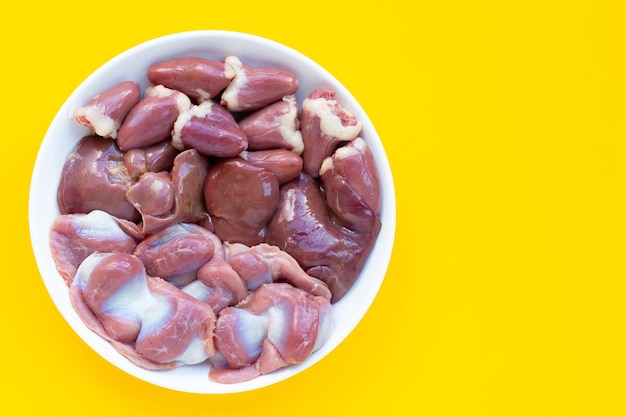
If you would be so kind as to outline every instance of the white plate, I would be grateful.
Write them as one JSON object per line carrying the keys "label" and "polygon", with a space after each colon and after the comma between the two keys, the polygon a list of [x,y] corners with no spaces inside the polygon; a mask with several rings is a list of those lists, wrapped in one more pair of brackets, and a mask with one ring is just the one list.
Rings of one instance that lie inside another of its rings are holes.
{"label": "white plate", "polygon": [[[300,372],[320,360],[344,340],[364,316],[379,290],[385,275],[391,254],[394,237],[396,212],[394,187],[390,167],[379,136],[363,109],[350,93],[329,73],[304,55],[274,41],[248,34],[224,31],[193,31],[175,34],[151,40],[128,50],[106,63],[92,74],[74,91],[61,108],[52,122],[42,142],[33,171],[29,199],[29,220],[32,245],[40,272],[48,291],[59,311],[80,337],[93,349],[108,361],[129,374],[155,385],[179,391],[195,393],[226,393],[246,391],[274,384]],[[136,366],[113,349],[111,345],[90,331],[82,322],[71,306],[67,287],[55,268],[48,243],[49,231],[54,220],[60,214],[57,202],[57,188],[66,158],[74,148],[78,140],[90,132],[69,118],[75,109],[83,105],[94,95],[126,80],[136,80],[143,89],[149,85],[146,74],[150,65],[160,61],[191,55],[220,60],[229,55],[236,55],[245,63],[252,66],[280,67],[294,73],[299,78],[298,103],[314,89],[320,87],[330,87],[337,92],[336,99],[360,120],[363,127],[361,135],[374,154],[382,188],[382,230],[359,278],[344,298],[334,305],[335,327],[329,340],[304,363],[286,368],[250,381],[233,384],[218,384],[208,380],[209,365],[188,366],[169,371],[149,371]]]}

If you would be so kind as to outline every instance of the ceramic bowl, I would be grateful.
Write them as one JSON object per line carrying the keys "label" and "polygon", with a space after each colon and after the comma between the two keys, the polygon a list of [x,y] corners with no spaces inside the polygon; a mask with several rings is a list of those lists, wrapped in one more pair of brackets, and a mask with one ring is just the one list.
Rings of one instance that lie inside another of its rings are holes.
{"label": "ceramic bowl", "polygon": [[[377,294],[385,276],[393,245],[396,213],[394,187],[389,163],[379,136],[364,110],[350,93],[333,75],[304,55],[277,42],[249,34],[224,31],[194,31],[174,34],[154,39],[129,49],[104,64],[83,81],[64,103],[53,120],[41,144],[33,172],[29,198],[29,219],[32,244],[40,274],[51,297],[60,313],[85,343],[114,366],[146,382],[177,391],[208,394],[240,392],[264,387],[284,380],[304,370],[319,361],[335,348],[349,335],[366,313]],[[90,132],[70,118],[74,110],[83,105],[94,95],[122,81],[135,80],[144,90],[149,84],[146,74],[150,65],[163,60],[192,55],[220,60],[229,55],[235,55],[250,66],[278,67],[292,72],[299,78],[299,89],[296,97],[299,103],[315,88],[327,86],[337,91],[336,99],[362,122],[361,135],[372,151],[376,162],[382,190],[382,228],[374,247],[358,279],[348,293],[338,302],[333,305],[335,322],[333,331],[328,341],[304,362],[249,381],[233,384],[220,384],[208,379],[209,364],[182,367],[167,371],[151,371],[137,367],[120,354],[109,344],[86,327],[71,306],[68,288],[56,270],[49,246],[49,232],[54,219],[60,214],[57,201],[57,188],[65,160],[81,137]]]}

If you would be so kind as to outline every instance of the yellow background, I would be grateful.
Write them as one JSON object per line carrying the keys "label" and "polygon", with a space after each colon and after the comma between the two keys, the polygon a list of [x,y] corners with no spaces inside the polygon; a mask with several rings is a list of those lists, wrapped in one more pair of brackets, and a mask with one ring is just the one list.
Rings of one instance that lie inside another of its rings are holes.
{"label": "yellow background", "polygon": [[[3,6],[1,21],[2,163],[2,243],[0,415],[47,415],[52,409],[68,416],[231,416],[349,416],[364,414],[398,416],[626,416],[625,318],[626,160],[626,13],[618,1],[481,1],[376,2],[338,1],[220,1],[13,2]],[[154,37],[194,29],[227,29],[265,36],[299,50],[327,68],[354,94],[374,122],[390,159],[397,195],[397,234],[391,264],[377,299],[358,327],[334,352],[305,372],[269,388],[233,395],[194,395],[170,391],[141,382],[103,361],[74,334],[51,302],[35,266],[28,235],[27,206],[30,175],[41,140],[59,107],[85,77],[116,54]]]}

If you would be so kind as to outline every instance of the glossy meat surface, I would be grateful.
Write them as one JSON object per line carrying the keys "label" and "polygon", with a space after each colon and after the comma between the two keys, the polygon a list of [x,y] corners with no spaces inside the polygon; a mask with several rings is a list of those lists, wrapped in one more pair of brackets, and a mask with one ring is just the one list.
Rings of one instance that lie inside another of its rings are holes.
{"label": "glossy meat surface", "polygon": [[252,111],[257,110],[277,101],[286,96],[295,94],[299,85],[297,77],[290,72],[279,68],[259,67],[252,67],[243,63],[237,56],[229,56],[225,58],[226,73],[234,75],[232,80],[221,95],[221,105],[232,111]]}
{"label": "glossy meat surface", "polygon": [[240,158],[235,158],[222,161],[210,168],[204,186],[204,198],[208,212],[211,216],[215,231],[222,241],[240,242],[249,245],[253,245],[263,242],[265,234],[265,228],[276,208],[278,202],[279,184],[278,177],[272,172],[255,166]]}
{"label": "glossy meat surface", "polygon": [[255,166],[274,173],[277,177],[280,184],[285,183],[297,177],[302,170],[303,163],[301,157],[295,152],[284,149],[269,149],[271,150],[248,151],[240,153],[241,158]]}
{"label": "glossy meat surface", "polygon": [[332,217],[318,184],[313,178],[303,173],[297,178],[281,187],[279,204],[277,212],[268,225],[266,233],[266,242],[276,246],[293,256],[307,273],[320,279],[328,285],[332,293],[332,303],[340,300],[350,288],[358,276],[372,248],[380,228],[380,220],[374,220],[373,229],[363,233],[356,232],[340,224]]}
{"label": "glossy meat surface", "polygon": [[208,361],[212,366],[209,379],[223,383],[241,382],[305,360],[328,339],[333,327],[332,304],[342,299],[359,276],[380,231],[381,192],[374,156],[360,136],[361,124],[336,98],[332,88],[315,88],[300,104],[296,101],[297,77],[281,68],[252,68],[231,55],[221,62],[191,56],[155,63],[146,74],[151,83],[141,100],[131,94],[131,81],[95,97],[76,114],[75,120],[93,129],[98,136],[83,137],[66,161],[57,193],[61,214],[50,231],[50,246],[58,271],[69,286],[71,303],[85,324],[138,366],[158,370]]}
{"label": "glossy meat surface", "polygon": [[215,330],[215,343],[218,354],[212,361],[213,366],[208,376],[213,380],[224,383],[234,383],[250,379],[260,375],[269,373],[286,366],[303,362],[326,341],[332,329],[332,309],[328,300],[322,297],[315,296],[284,283],[262,284],[237,306],[224,309],[218,317]]}
{"label": "glossy meat surface", "polygon": [[125,152],[123,156],[124,164],[131,178],[135,181],[142,175],[148,172],[152,172],[171,171],[175,157],[178,155],[179,151],[172,147],[169,140],[166,140],[144,148],[137,148]]}
{"label": "glossy meat surface", "polygon": [[138,83],[131,81],[124,81],[96,95],[84,106],[77,109],[74,114],[74,119],[79,123],[88,127],[96,134],[103,137],[109,137],[115,139],[122,123],[129,112],[140,99],[140,89]]}
{"label": "glossy meat surface", "polygon": [[77,214],[61,215],[54,220],[49,236],[51,253],[58,272],[69,286],[72,282],[77,269],[86,257],[95,252],[103,251],[110,252],[132,253],[143,236],[137,231],[136,225],[128,221],[118,219],[103,211],[95,210],[87,214]]}
{"label": "glossy meat surface", "polygon": [[330,290],[324,282],[307,274],[292,256],[276,247],[264,243],[250,247],[239,243],[222,243],[215,235],[211,243],[214,249],[213,257],[197,271],[197,280],[190,283],[181,289],[187,293],[198,299],[208,303],[217,314],[226,307],[237,304],[262,284],[276,282],[286,282],[313,295],[331,300]]}
{"label": "glossy meat surface", "polygon": [[285,282],[295,287],[305,291],[315,296],[320,296],[329,300],[332,298],[330,291],[325,283],[307,274],[291,255],[275,246],[264,243],[250,247],[237,243],[226,243],[227,261],[231,266],[245,282],[248,290],[253,291],[263,283],[278,282]]}
{"label": "glossy meat surface", "polygon": [[260,109],[244,117],[239,123],[240,128],[246,135],[248,139],[248,149],[252,151],[258,150],[277,149],[287,149],[299,154],[303,153],[304,145],[300,130],[299,107],[294,96],[290,95],[282,98],[281,100]]}
{"label": "glossy meat surface", "polygon": [[110,342],[117,350],[139,366],[149,369],[169,369],[176,366],[200,363],[214,354],[213,332],[215,321],[215,315],[209,306],[189,296],[163,280],[148,276],[141,261],[130,254],[96,253],[89,256],[80,266],[70,289],[72,304],[85,324],[96,333]]}
{"label": "glossy meat surface", "polygon": [[246,135],[241,130],[231,113],[212,100],[207,100],[198,105],[194,105],[179,115],[173,127],[172,136],[172,145],[178,149],[195,149],[203,155],[219,157],[229,157],[236,156],[247,148],[248,142]]}
{"label": "glossy meat surface", "polygon": [[88,213],[94,210],[103,210],[118,218],[134,221],[139,220],[139,214],[126,198],[126,193],[132,184],[132,180],[124,164],[123,154],[111,139],[94,136],[86,136],[79,141],[74,150],[67,158],[62,171],[61,180],[58,187],[57,196],[60,209],[63,214],[78,213]]}
{"label": "glossy meat surface", "polygon": [[319,176],[319,171],[324,159],[332,155],[340,144],[355,139],[361,131],[361,123],[335,99],[335,91],[327,88],[320,88],[311,92],[303,102],[300,127],[304,145],[304,151],[302,155],[304,162],[304,171],[309,175],[315,178]]}
{"label": "glossy meat surface", "polygon": [[322,177],[328,172],[333,172],[346,181],[350,186],[362,199],[364,204],[371,208],[373,212],[379,214],[381,209],[381,192],[379,179],[373,155],[366,143],[362,138],[359,137],[340,148],[330,157],[324,160],[320,173]]}
{"label": "glossy meat surface", "polygon": [[118,131],[117,144],[123,151],[151,146],[169,138],[175,122],[179,115],[191,107],[191,100],[181,92],[167,88],[161,85],[150,86],[146,91],[142,99],[132,108]]}
{"label": "glossy meat surface", "polygon": [[138,244],[133,254],[143,262],[149,275],[159,277],[179,287],[188,284],[196,279],[198,270],[214,256],[214,246],[212,240],[213,234],[202,227],[194,224],[182,223],[177,223],[159,232],[149,236]]}
{"label": "glossy meat surface", "polygon": [[[143,232],[147,234],[155,233],[177,223],[198,223],[204,220],[207,215],[202,192],[208,169],[208,161],[195,150],[191,149],[182,152],[175,157],[171,174],[171,179],[164,178],[165,184],[161,187],[171,187],[173,199],[171,203],[169,193],[162,194],[162,200],[148,200],[144,202],[141,197],[150,198],[161,193],[131,193],[130,198],[141,214],[141,222],[140,227]],[[146,211],[143,207],[156,207],[160,208]],[[135,187],[141,186],[140,181]]]}
{"label": "glossy meat surface", "polygon": [[223,62],[213,60],[194,56],[190,56],[175,59],[162,61],[152,65],[148,70],[147,74],[148,78],[153,84],[157,85],[161,84],[168,88],[183,92],[193,100],[207,100],[219,94],[229,83],[232,77],[228,77],[225,73],[225,66]]}

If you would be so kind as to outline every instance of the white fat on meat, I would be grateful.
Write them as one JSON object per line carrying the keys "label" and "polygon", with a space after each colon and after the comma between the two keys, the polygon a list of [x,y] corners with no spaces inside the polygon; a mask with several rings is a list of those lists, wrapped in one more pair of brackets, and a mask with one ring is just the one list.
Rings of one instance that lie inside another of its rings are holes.
{"label": "white fat on meat", "polygon": [[192,117],[204,118],[210,115],[212,112],[213,101],[207,100],[197,105],[193,105],[189,108],[179,113],[179,115],[176,120],[172,132],[172,146],[179,150],[183,150],[185,146],[182,140],[181,133],[185,126]]}
{"label": "white fat on meat", "polygon": [[[176,104],[179,116],[184,113],[188,111],[193,105],[190,100],[188,96],[181,92],[176,90],[170,89],[161,85],[155,85],[147,88],[145,92],[144,97],[174,98],[176,100]],[[174,140],[172,142],[172,146],[179,150],[183,150],[182,143],[183,142],[179,143]]]}
{"label": "white fat on meat", "polygon": [[241,89],[242,89],[247,85],[248,81],[247,77],[243,68],[243,64],[239,58],[235,56],[229,56],[225,58],[225,77],[231,79],[231,81],[222,93],[221,100],[223,104],[224,102],[229,110],[236,110],[239,108],[238,95]]}
{"label": "white fat on meat", "polygon": [[208,100],[212,97],[211,96],[209,92],[201,88],[196,88],[194,91],[196,92],[198,96],[199,96],[198,101],[201,102]]}
{"label": "white fat on meat", "polygon": [[292,151],[300,155],[304,152],[304,145],[301,132],[296,127],[296,122],[298,114],[298,109],[296,99],[294,95],[284,96],[283,101],[287,102],[290,104],[288,112],[279,117],[280,129],[280,133],[282,137],[289,145]]}
{"label": "white fat on meat", "polygon": [[77,120],[82,120],[86,121],[92,130],[98,135],[104,137],[110,137],[114,139],[116,138],[119,125],[113,118],[106,114],[106,107],[94,105],[95,106],[85,106],[77,109],[73,114],[73,118]]}
{"label": "white fat on meat", "polygon": [[[303,111],[306,111],[318,117],[320,121],[320,130],[327,136],[336,138],[340,140],[347,141],[354,139],[361,132],[361,123],[359,120],[354,124],[344,125],[341,117],[337,114],[336,109],[338,105],[337,101],[321,97],[319,98],[308,98],[303,101]],[[344,113],[349,117],[356,120],[353,115],[344,109]]]}
{"label": "white fat on meat", "polygon": [[176,104],[179,114],[183,112],[188,110],[192,105],[191,101],[188,96],[181,92],[177,90],[170,89],[161,85],[155,85],[147,88],[144,95],[144,98],[149,97],[168,98],[172,97],[176,100]]}
{"label": "white fat on meat", "polygon": [[319,172],[321,176],[326,172],[332,169],[335,160],[341,160],[346,159],[357,156],[361,153],[364,152],[367,147],[365,142],[362,138],[358,137],[351,142],[351,146],[346,146],[338,148],[332,156],[325,158],[323,162]]}

